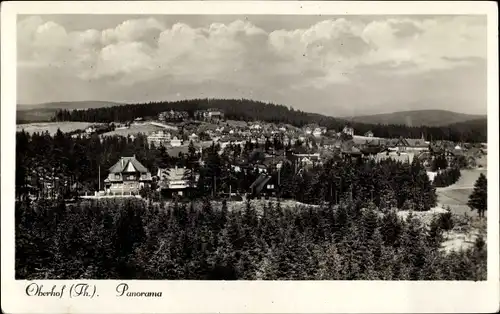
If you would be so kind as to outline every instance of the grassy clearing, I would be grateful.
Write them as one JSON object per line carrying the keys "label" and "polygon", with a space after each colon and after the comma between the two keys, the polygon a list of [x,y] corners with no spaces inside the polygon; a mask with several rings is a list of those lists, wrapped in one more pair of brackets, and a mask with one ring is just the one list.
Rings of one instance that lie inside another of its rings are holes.
{"label": "grassy clearing", "polygon": [[103,136],[112,136],[116,135],[120,136],[124,136],[126,137],[133,134],[134,135],[141,133],[148,133],[157,131],[161,130],[165,130],[165,128],[164,128],[150,124],[142,124],[138,125],[131,125],[130,128],[122,129],[117,129],[113,131],[109,132],[103,134]]}
{"label": "grassy clearing", "polygon": [[37,132],[40,133],[47,131],[52,135],[56,133],[58,128],[65,133],[80,129],[84,129],[91,125],[96,123],[84,122],[49,122],[45,123],[43,122],[41,123],[37,123],[21,124],[16,126],[16,131],[20,132],[24,129],[25,132],[32,134]]}
{"label": "grassy clearing", "polygon": [[226,123],[231,127],[245,127],[247,126],[247,122],[243,121],[229,120],[225,121],[225,123]]}

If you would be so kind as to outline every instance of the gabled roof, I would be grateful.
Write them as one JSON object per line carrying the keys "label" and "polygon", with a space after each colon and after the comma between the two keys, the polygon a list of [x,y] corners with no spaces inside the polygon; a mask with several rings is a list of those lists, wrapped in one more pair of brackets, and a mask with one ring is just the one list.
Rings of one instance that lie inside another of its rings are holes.
{"label": "gabled roof", "polygon": [[422,139],[414,139],[400,138],[398,142],[398,144],[401,144],[408,147],[426,147],[429,145]]}
{"label": "gabled roof", "polygon": [[264,187],[271,178],[272,177],[264,174],[261,174],[252,184],[250,187],[250,189],[256,189],[254,190],[256,194],[260,193]]}
{"label": "gabled roof", "polygon": [[112,173],[133,172],[142,172],[140,173],[148,172],[148,169],[143,165],[134,157],[121,157],[121,159],[111,167],[109,168],[109,172]]}

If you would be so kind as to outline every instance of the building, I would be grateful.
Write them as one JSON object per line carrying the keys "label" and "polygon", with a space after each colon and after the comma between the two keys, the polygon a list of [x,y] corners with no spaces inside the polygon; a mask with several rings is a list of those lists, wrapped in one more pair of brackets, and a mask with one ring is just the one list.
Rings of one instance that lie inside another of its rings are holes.
{"label": "building", "polygon": [[398,151],[426,151],[429,149],[429,145],[425,140],[423,135],[421,139],[412,139],[400,138],[395,145]]}
{"label": "building", "polygon": [[262,128],[260,124],[258,123],[256,123],[249,126],[250,131],[251,130],[261,130]]}
{"label": "building", "polygon": [[374,135],[374,134],[371,130],[367,132],[363,135],[366,137],[373,137]]}
{"label": "building", "polygon": [[186,120],[190,117],[189,116],[188,112],[184,111],[179,111],[169,110],[171,111],[162,112],[158,115],[158,119],[163,122],[170,121],[181,121]]}
{"label": "building", "polygon": [[346,134],[347,135],[354,136],[354,130],[350,125],[346,125],[342,131],[342,133]]}
{"label": "building", "polygon": [[157,131],[159,132],[152,132],[147,138],[148,143],[150,146],[153,145],[157,147],[161,146],[165,146],[170,143],[171,138],[171,134],[162,130]]}
{"label": "building", "polygon": [[182,140],[180,139],[176,136],[174,138],[170,140],[170,146],[174,147],[178,147],[182,145]]}
{"label": "building", "polygon": [[272,176],[262,173],[261,173],[253,183],[251,184],[250,189],[250,197],[267,197],[275,195],[277,187],[274,181],[273,179],[272,181]]}
{"label": "building", "polygon": [[404,153],[396,152],[381,152],[383,153],[378,153],[375,158],[376,161],[379,162],[387,159],[391,159],[397,162],[406,163],[411,164],[412,163],[415,156],[413,153],[409,153],[403,152]]}
{"label": "building", "polygon": [[204,110],[199,110],[195,112],[195,118],[199,120],[214,122],[220,121],[224,119],[224,114],[222,110],[214,108],[210,108],[212,109]]}
{"label": "building", "polygon": [[193,133],[189,136],[189,141],[196,142],[200,141],[199,140],[199,136],[197,134]]}
{"label": "building", "polygon": [[293,153],[292,158],[293,159],[300,165],[305,166],[311,166],[319,162],[320,160],[320,154],[318,153]]}
{"label": "building", "polygon": [[85,133],[90,134],[92,134],[96,132],[97,130],[95,126],[90,126],[85,129]]}
{"label": "building", "polygon": [[190,170],[183,167],[176,167],[174,168],[159,169],[157,174],[159,185],[159,190],[162,196],[171,197],[183,197],[188,195],[196,190],[198,179],[199,181],[199,175],[195,174],[193,178],[193,182],[189,182]]}
{"label": "building", "polygon": [[133,193],[137,194],[142,188],[150,185],[152,180],[151,174],[148,169],[144,166],[134,157],[123,157],[109,169],[109,173],[107,178],[104,181],[105,188],[107,193],[129,194]]}
{"label": "building", "polygon": [[312,134],[313,134],[314,137],[319,137],[323,134],[324,134],[322,129],[318,127],[319,128],[315,128]]}

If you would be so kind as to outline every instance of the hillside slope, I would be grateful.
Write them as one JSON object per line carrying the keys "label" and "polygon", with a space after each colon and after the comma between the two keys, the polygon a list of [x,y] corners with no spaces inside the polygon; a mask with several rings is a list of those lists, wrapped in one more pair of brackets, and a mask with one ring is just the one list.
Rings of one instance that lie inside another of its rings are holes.
{"label": "hillside slope", "polygon": [[121,103],[106,101],[94,101],[73,101],[53,102],[37,104],[28,104],[30,105],[22,104],[18,104],[16,109],[19,111],[43,110],[56,109],[65,109],[69,110],[78,109],[83,109],[98,108],[115,106],[122,105],[126,105]]}
{"label": "hillside slope", "polygon": [[415,111],[405,111],[382,114],[362,116],[352,117],[348,118],[356,122],[374,124],[392,124],[412,126],[435,126],[437,127],[474,120],[485,119],[486,115],[472,115],[466,114],[443,110],[419,110]]}
{"label": "hillside slope", "polygon": [[53,102],[38,104],[18,104],[16,108],[16,121],[19,125],[21,123],[44,122],[48,122],[55,115],[57,111],[63,109],[67,110],[84,109],[92,109],[126,105],[121,103],[105,101],[65,101],[63,102]]}

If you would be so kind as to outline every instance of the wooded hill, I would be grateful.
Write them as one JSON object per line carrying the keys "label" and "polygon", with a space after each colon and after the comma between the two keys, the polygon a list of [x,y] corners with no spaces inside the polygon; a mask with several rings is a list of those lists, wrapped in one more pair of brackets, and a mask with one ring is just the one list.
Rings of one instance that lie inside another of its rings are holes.
{"label": "wooded hill", "polygon": [[484,115],[473,115],[460,113],[444,110],[414,110],[410,111],[404,111],[380,114],[361,116],[357,116],[350,118],[354,121],[362,123],[375,124],[403,124],[409,126],[446,126],[451,124],[467,122],[473,120],[483,121],[485,124],[486,116]]}

